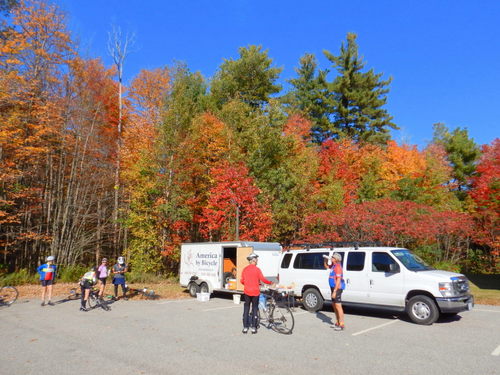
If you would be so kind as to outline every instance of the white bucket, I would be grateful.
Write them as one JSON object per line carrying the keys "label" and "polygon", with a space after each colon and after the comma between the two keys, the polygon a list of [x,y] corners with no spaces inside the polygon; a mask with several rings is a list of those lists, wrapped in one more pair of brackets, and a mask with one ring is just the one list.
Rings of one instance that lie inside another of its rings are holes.
{"label": "white bucket", "polygon": [[239,294],[233,294],[233,300],[234,304],[240,304],[241,299],[241,295]]}
{"label": "white bucket", "polygon": [[210,297],[210,293],[197,293],[197,301],[201,302],[205,302],[209,301]]}

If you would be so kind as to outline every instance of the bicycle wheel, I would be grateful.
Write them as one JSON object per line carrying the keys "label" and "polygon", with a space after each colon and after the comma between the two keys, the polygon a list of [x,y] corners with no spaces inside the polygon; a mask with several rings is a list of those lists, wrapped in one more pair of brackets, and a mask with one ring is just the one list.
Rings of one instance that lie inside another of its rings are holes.
{"label": "bicycle wheel", "polygon": [[281,306],[275,305],[272,310],[270,315],[272,323],[272,329],[279,333],[286,334],[291,334],[293,330],[294,326],[294,318],[292,313],[290,309],[286,306]]}
{"label": "bicycle wheel", "polygon": [[261,316],[260,309],[257,310],[256,323],[256,328],[259,328],[262,323],[261,322]]}
{"label": "bicycle wheel", "polygon": [[88,302],[89,307],[93,309],[94,308],[97,306],[98,302],[98,298],[96,294],[95,294],[91,291],[89,295]]}
{"label": "bicycle wheel", "polygon": [[0,303],[4,305],[10,305],[14,302],[15,302],[18,296],[18,292],[16,288],[12,286],[5,286],[0,289]]}

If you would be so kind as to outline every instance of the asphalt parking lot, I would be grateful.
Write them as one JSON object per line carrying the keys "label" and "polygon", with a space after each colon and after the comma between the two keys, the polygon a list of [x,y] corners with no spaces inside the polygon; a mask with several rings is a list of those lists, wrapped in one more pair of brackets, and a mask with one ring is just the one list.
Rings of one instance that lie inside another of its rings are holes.
{"label": "asphalt parking lot", "polygon": [[235,305],[231,298],[217,296],[204,303],[195,300],[119,301],[110,305],[112,311],[94,310],[87,313],[78,311],[80,301],[67,301],[42,308],[37,300],[17,301],[13,306],[0,308],[0,331],[3,337],[0,353],[0,374],[74,374],[95,373],[111,375],[140,374],[321,374],[500,374],[500,306],[476,305],[473,311],[462,313],[453,319],[442,319],[431,326],[421,326],[388,314],[377,314],[351,310],[346,315],[346,330],[338,333],[329,327],[333,313],[327,309],[313,315],[299,308],[295,312],[295,327],[292,335],[282,335],[262,327],[257,335],[241,334],[241,316],[243,305]]}

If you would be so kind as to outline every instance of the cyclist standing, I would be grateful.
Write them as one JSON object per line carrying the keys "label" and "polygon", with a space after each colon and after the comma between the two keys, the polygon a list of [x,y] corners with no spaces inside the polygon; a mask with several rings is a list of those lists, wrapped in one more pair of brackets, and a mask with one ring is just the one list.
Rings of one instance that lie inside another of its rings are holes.
{"label": "cyclist standing", "polygon": [[80,280],[81,292],[81,304],[80,311],[84,311],[84,312],[88,311],[86,304],[88,300],[90,293],[91,288],[95,285],[96,281],[96,277],[97,271],[96,267],[92,267],[92,269],[88,272],[86,272]]}
{"label": "cyclist standing", "polygon": [[328,258],[325,254],[324,266],[326,269],[330,269],[329,280],[329,284],[331,289],[332,297],[332,307],[336,316],[336,323],[331,326],[336,330],[340,331],[344,330],[344,315],[342,306],[341,301],[341,297],[342,293],[345,288],[345,283],[343,277],[342,267],[341,263],[342,259],[342,255],[336,252],[331,257],[332,262],[331,265],[328,265]]}
{"label": "cyclist standing", "polygon": [[[256,325],[258,305],[260,293],[260,281],[261,281],[267,284],[272,284],[272,282],[266,279],[263,275],[261,270],[257,267],[258,255],[252,252],[247,258],[250,264],[243,269],[240,282],[244,285],[244,299],[243,322],[243,328],[242,332],[246,334],[251,326],[252,335],[257,333],[257,329]],[[251,314],[249,314],[250,310],[250,304],[251,306]]]}
{"label": "cyclist standing", "polygon": [[98,269],[98,274],[99,294],[99,298],[103,298],[105,288],[107,279],[108,275],[109,277],[110,271],[107,267],[107,258],[103,258],[101,264]]}
{"label": "cyclist standing", "polygon": [[48,297],[48,305],[52,306],[55,304],[51,302],[52,290],[52,286],[55,280],[56,273],[57,267],[54,263],[54,256],[48,256],[46,259],[46,263],[38,267],[36,271],[40,274],[40,278],[42,289],[41,306],[45,306],[45,295],[47,291]]}
{"label": "cyclist standing", "polygon": [[118,257],[117,262],[113,267],[112,271],[113,273],[113,280],[112,282],[114,286],[114,299],[117,299],[118,291],[118,287],[120,284],[122,289],[123,295],[123,299],[125,300],[129,299],[126,296],[126,283],[125,274],[128,270],[125,261],[124,257]]}

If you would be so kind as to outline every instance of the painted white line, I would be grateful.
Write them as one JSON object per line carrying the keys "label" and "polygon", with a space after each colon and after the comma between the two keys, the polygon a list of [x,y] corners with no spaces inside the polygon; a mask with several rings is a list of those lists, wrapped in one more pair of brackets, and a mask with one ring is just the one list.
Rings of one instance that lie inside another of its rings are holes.
{"label": "painted white line", "polygon": [[496,356],[500,356],[500,344],[491,354],[491,355]]}
{"label": "painted white line", "polygon": [[198,301],[195,299],[182,299],[178,300],[170,300],[156,303],[159,305],[167,304],[172,303],[189,302]]}
{"label": "painted white line", "polygon": [[229,306],[214,308],[202,310],[205,312],[210,311],[222,310],[225,309],[229,309],[237,307],[241,307],[237,305],[233,305],[235,306]]}
{"label": "painted white line", "polygon": [[490,312],[500,313],[500,310],[494,310],[482,309],[478,309],[474,308],[472,311]]}
{"label": "painted white line", "polygon": [[381,328],[388,325],[393,324],[397,322],[398,322],[398,320],[394,320],[389,322],[370,328],[362,331],[357,332],[353,334],[352,335],[352,336],[356,336],[373,330]]}

